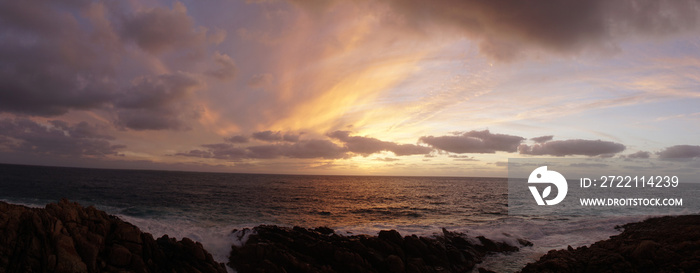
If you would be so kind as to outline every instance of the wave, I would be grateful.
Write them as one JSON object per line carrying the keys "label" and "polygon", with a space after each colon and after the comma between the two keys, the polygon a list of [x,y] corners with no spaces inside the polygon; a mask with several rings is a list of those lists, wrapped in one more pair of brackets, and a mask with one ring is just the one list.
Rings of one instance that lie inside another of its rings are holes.
{"label": "wave", "polygon": [[[464,221],[454,221],[455,224],[447,225],[434,223],[410,222],[371,221],[353,225],[330,226],[339,234],[347,235],[360,234],[377,235],[380,230],[395,230],[404,235],[415,234],[421,236],[440,235],[442,228],[467,234],[471,237],[483,236],[492,240],[514,245],[517,237],[533,242],[533,247],[526,247],[515,253],[487,256],[480,267],[500,272],[510,272],[518,270],[528,263],[534,261],[551,249],[564,249],[568,246],[577,247],[594,243],[619,233],[614,227],[618,225],[644,220],[647,216],[601,217],[512,217],[505,215],[499,218],[490,218],[480,221],[476,215],[466,215]],[[147,209],[136,207],[113,207],[97,205],[96,207],[137,226],[143,231],[158,237],[166,234],[179,239],[186,237],[199,242],[210,252],[216,261],[227,263],[232,244],[243,244],[248,235],[243,230],[263,224],[280,224],[265,222],[232,223],[225,220],[202,220],[201,212],[168,211],[164,208],[155,208]],[[388,218],[395,217],[422,217],[416,210],[404,207],[359,209],[351,212],[364,217]],[[54,200],[5,200],[6,202],[33,207],[43,207]],[[317,211],[322,215],[326,211]]]}

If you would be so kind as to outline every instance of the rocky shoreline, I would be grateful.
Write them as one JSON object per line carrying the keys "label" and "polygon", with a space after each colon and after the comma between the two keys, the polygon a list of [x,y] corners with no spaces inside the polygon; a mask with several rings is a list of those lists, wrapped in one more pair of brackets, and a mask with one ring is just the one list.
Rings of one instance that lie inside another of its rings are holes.
{"label": "rocky shoreline", "polygon": [[521,246],[533,246],[529,241],[516,239],[519,245],[515,246],[493,241],[482,236],[472,237],[443,229],[443,234],[432,238],[413,235],[402,237],[396,230],[380,231],[377,236],[359,235],[347,236],[339,235],[329,228],[306,229],[299,227],[290,228],[273,226],[260,226],[235,232],[241,237],[248,236],[248,240],[241,246],[233,246],[228,265],[241,273],[254,272],[388,272],[396,273],[405,272],[469,272],[488,254],[518,251]]}
{"label": "rocky shoreline", "polygon": [[521,273],[540,272],[700,272],[700,215],[685,215],[683,216],[668,216],[648,219],[642,222],[626,224],[616,228],[624,230],[621,234],[609,237],[610,239],[597,242],[589,246],[584,246],[574,249],[570,247],[565,250],[552,250],[540,258],[537,262],[529,264],[522,269]]}
{"label": "rocky shoreline", "polygon": [[[225,264],[216,262],[200,243],[184,238],[177,240],[166,235],[156,239],[150,234],[142,232],[139,228],[93,207],[83,207],[76,203],[62,200],[42,208],[32,208],[0,202],[0,272],[226,272]],[[340,235],[330,228],[293,228],[263,225],[250,229],[234,230],[234,234],[240,241],[232,246],[228,265],[241,273],[254,272],[458,272],[490,272],[477,266],[488,254],[512,252],[533,245],[526,240],[514,238],[515,245],[494,241],[482,236],[472,237],[464,234],[443,230],[441,235],[432,237],[404,236],[393,230],[379,232],[378,236],[360,235]],[[521,272],[700,272],[700,215],[653,218],[619,227],[622,233],[589,246],[550,251],[536,262],[526,265]]]}
{"label": "rocky shoreline", "polygon": [[83,207],[77,203],[61,200],[60,202],[48,204],[43,208],[32,208],[0,202],[0,272],[190,272],[202,272],[225,273],[226,269],[223,264],[215,262],[210,254],[198,243],[186,238],[178,241],[165,235],[155,240],[151,234],[142,232],[139,228],[93,207]]}

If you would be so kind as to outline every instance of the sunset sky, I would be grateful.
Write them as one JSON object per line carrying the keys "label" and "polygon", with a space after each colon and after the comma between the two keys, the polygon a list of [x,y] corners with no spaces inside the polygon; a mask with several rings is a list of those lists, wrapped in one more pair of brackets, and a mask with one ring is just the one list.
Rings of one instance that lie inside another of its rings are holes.
{"label": "sunset sky", "polygon": [[505,176],[507,158],[534,157],[700,158],[700,1],[485,1],[359,0],[140,1],[38,0],[34,1],[0,1],[0,163],[87,167],[260,173],[378,175]]}

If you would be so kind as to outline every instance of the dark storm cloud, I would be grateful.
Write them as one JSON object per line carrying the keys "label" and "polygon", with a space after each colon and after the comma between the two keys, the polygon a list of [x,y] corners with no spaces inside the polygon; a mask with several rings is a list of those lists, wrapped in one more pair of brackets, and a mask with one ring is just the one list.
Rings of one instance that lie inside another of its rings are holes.
{"label": "dark storm cloud", "polygon": [[383,141],[375,138],[356,136],[349,136],[350,132],[348,131],[334,131],[336,132],[329,133],[328,136],[344,142],[349,151],[353,153],[365,156],[384,151],[390,151],[399,156],[422,154],[430,153],[433,149],[428,147],[411,144],[399,144],[392,142]]}
{"label": "dark storm cloud", "polygon": [[532,138],[530,140],[534,141],[536,143],[543,143],[549,141],[553,139],[553,135],[547,135],[549,136],[544,136]]}
{"label": "dark storm cloud", "polygon": [[[482,53],[496,60],[509,61],[516,59],[530,48],[538,49],[559,54],[575,54],[585,51],[615,52],[622,39],[635,36],[648,37],[656,37],[697,30],[700,11],[700,4],[693,0],[640,0],[618,1],[597,0],[577,1],[554,0],[532,1],[517,1],[449,0],[428,1],[420,0],[400,0],[378,1],[356,1],[360,7],[364,3],[369,12],[379,11],[384,22],[390,26],[400,26],[409,31],[428,34],[433,33],[457,32],[477,42]],[[311,1],[289,0],[299,6],[317,14],[323,14],[335,1]],[[376,8],[377,5],[388,5],[390,11]]]}
{"label": "dark storm cloud", "polygon": [[658,36],[696,29],[700,12],[700,7],[697,1],[650,0],[610,1],[603,0],[575,1],[548,0],[542,1],[502,1],[456,0],[428,1],[416,0],[394,0],[389,2],[399,14],[403,15],[403,21],[410,26],[428,31],[434,26],[455,29],[478,40],[481,52],[500,60],[513,60],[524,48],[533,46],[547,51],[565,54],[577,53],[588,49],[610,51],[617,47],[617,39],[633,35]]}
{"label": "dark storm cloud", "polygon": [[100,157],[108,155],[117,155],[119,150],[126,147],[122,145],[114,145],[109,142],[115,138],[99,133],[98,129],[85,122],[72,125],[62,121],[53,120],[45,124],[41,124],[28,119],[18,118],[20,119],[6,119],[0,120],[0,150],[5,150],[3,152],[33,154],[47,156],[62,156],[79,157],[83,156]]}
{"label": "dark storm cloud", "polygon": [[658,151],[659,158],[664,159],[682,159],[695,158],[700,157],[700,146],[694,145],[676,145],[674,146],[670,146],[659,152]]}
{"label": "dark storm cloud", "polygon": [[10,112],[46,116],[60,115],[71,109],[89,109],[105,105],[113,96],[114,89],[108,79],[112,76],[110,54],[101,52],[99,42],[92,43],[85,27],[81,26],[70,13],[59,11],[68,8],[57,1],[1,1],[0,6],[0,30],[2,42],[0,42],[0,112]]}
{"label": "dark storm cloud", "polygon": [[121,96],[114,104],[118,109],[118,124],[131,129],[138,130],[182,129],[186,128],[182,121],[185,115],[195,116],[197,112],[183,112],[183,109],[193,109],[188,103],[195,89],[202,85],[194,76],[183,73],[161,75],[156,77],[143,77],[135,80],[132,87]]}
{"label": "dark storm cloud", "polygon": [[634,153],[633,153],[626,156],[627,158],[638,159],[646,159],[650,158],[650,152],[644,151],[639,151]]}
{"label": "dark storm cloud", "polygon": [[[197,117],[198,110],[193,103],[193,90],[203,85],[200,79],[205,74],[221,79],[229,79],[235,76],[236,69],[233,61],[225,54],[206,54],[207,45],[221,41],[222,32],[211,33],[205,28],[196,26],[183,4],[177,2],[171,7],[145,8],[119,2],[83,1],[1,1],[0,6],[0,83],[0,112],[48,117],[62,115],[72,110],[105,110],[114,118],[113,122],[120,127],[139,130],[186,129],[187,120]],[[164,54],[173,52],[172,57],[161,57],[158,70],[149,60],[148,54]],[[169,58],[184,58],[188,57],[188,67],[175,67]],[[199,71],[186,72],[198,62],[208,63]]]}
{"label": "dark storm cloud", "polygon": [[116,101],[115,105],[120,108],[127,109],[158,108],[162,108],[191,94],[193,90],[200,84],[196,78],[190,75],[183,73],[178,73],[174,74],[166,74],[155,77],[143,77],[135,80],[132,88],[128,90],[125,94]]}
{"label": "dark storm cloud", "polygon": [[525,138],[517,136],[502,134],[493,134],[488,130],[482,131],[471,131],[461,134],[450,136],[424,136],[419,139],[420,142],[427,144],[434,148],[453,153],[494,153],[498,151],[509,152],[513,152],[517,151],[518,146]]}
{"label": "dark storm cloud", "polygon": [[521,154],[536,155],[544,155],[561,156],[574,155],[597,156],[608,155],[618,153],[623,151],[627,148],[622,144],[608,141],[596,140],[571,139],[573,140],[564,140],[550,141],[543,143],[530,146],[524,144],[517,148]]}

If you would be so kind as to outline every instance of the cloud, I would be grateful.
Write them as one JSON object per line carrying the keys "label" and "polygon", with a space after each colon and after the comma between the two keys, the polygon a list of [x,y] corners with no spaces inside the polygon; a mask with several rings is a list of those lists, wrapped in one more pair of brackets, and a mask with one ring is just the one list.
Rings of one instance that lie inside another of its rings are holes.
{"label": "cloud", "polygon": [[650,152],[644,151],[639,151],[634,153],[633,153],[626,156],[627,158],[638,159],[645,159],[650,158]]}
{"label": "cloud", "polygon": [[661,151],[657,153],[661,159],[680,159],[695,158],[700,157],[700,146],[696,145],[676,145],[668,147]]}
{"label": "cloud", "polygon": [[206,72],[207,75],[214,77],[220,80],[229,80],[234,79],[237,73],[237,68],[234,61],[228,55],[216,52],[213,56],[214,60],[217,65],[217,69],[212,69]]}
{"label": "cloud", "polygon": [[247,136],[239,135],[235,135],[227,138],[225,138],[225,141],[233,143],[247,143],[249,140]]}
{"label": "cloud", "polygon": [[181,2],[175,2],[172,9],[160,7],[143,9],[139,10],[132,14],[126,15],[123,24],[122,35],[126,38],[133,41],[142,49],[153,54],[157,54],[172,50],[183,48],[194,48],[206,43],[207,39],[206,35],[207,29],[202,27],[196,28],[191,17],[188,16],[186,7]]}
{"label": "cloud", "polygon": [[346,157],[346,150],[342,147],[338,146],[332,142],[327,140],[311,139],[313,140],[305,140],[292,144],[281,144],[257,146],[249,147],[248,150],[252,152],[251,157],[256,158],[274,158],[278,157],[299,158],[314,158],[337,159]]}
{"label": "cloud", "polygon": [[[533,50],[559,54],[577,54],[585,51],[616,52],[621,39],[629,37],[660,37],[682,32],[690,32],[696,30],[700,21],[700,5],[695,1],[666,1],[644,0],[618,1],[593,0],[587,1],[562,1],[556,0],[534,1],[514,1],[444,0],[427,2],[420,0],[390,0],[388,1],[356,1],[356,9],[362,9],[366,13],[374,13],[379,16],[387,27],[401,27],[406,31],[424,35],[457,34],[476,41],[481,52],[493,59],[503,61],[512,61]],[[341,1],[307,1],[289,0],[316,15],[325,14],[335,6],[347,7],[340,5]]]}
{"label": "cloud", "polygon": [[300,135],[299,134],[285,133],[282,138],[282,140],[289,142],[298,142],[300,137]]}
{"label": "cloud", "polygon": [[343,142],[350,152],[365,156],[384,151],[390,151],[399,156],[422,154],[430,153],[433,149],[428,147],[411,144],[399,144],[392,142],[383,141],[375,138],[356,136],[349,136],[350,132],[348,131],[335,131],[328,134],[329,137],[337,139]]}
{"label": "cloud", "polygon": [[40,123],[24,118],[19,118],[15,119],[6,119],[0,120],[0,150],[11,153],[31,154],[45,156],[90,157],[104,157],[110,155],[118,155],[118,151],[126,146],[113,144],[109,141],[115,140],[112,136],[101,134],[96,127],[92,126],[85,122],[72,125],[63,121],[55,120],[44,123]]}
{"label": "cloud", "polygon": [[461,155],[450,155],[447,157],[451,158],[455,158],[452,160],[457,161],[479,161],[479,160],[473,157]]}
{"label": "cloud", "polygon": [[560,54],[575,54],[588,50],[609,52],[617,50],[617,41],[622,37],[637,36],[663,36],[675,33],[697,29],[700,11],[700,5],[695,1],[656,1],[652,0],[618,1],[595,0],[591,1],[514,1],[447,0],[426,2],[421,0],[393,0],[387,2],[396,15],[386,19],[395,24],[401,24],[410,29],[414,29],[427,33],[442,31],[456,31],[478,42],[480,51],[494,59],[508,61],[518,58],[525,51],[532,48]]}
{"label": "cloud", "polygon": [[[183,4],[176,2],[171,9],[163,7],[150,8],[124,2],[78,1],[67,3],[60,1],[12,1],[0,3],[0,33],[4,33],[0,48],[0,113],[50,117],[63,115],[73,110],[88,111],[99,109],[118,127],[139,130],[187,129],[189,120],[197,117],[199,110],[194,105],[193,90],[206,85],[200,79],[204,73],[219,78],[232,78],[235,74],[234,62],[225,54],[215,53],[208,57],[207,46],[220,41],[225,34],[221,31],[209,34],[206,28],[195,25]],[[207,60],[212,60],[216,68],[209,70]]]}
{"label": "cloud", "polygon": [[261,131],[252,133],[252,138],[258,140],[269,142],[283,141],[290,142],[298,142],[300,135],[287,132],[283,134],[279,131],[275,132],[269,130],[265,131]]}
{"label": "cloud", "polygon": [[292,144],[288,143],[278,143],[266,145],[258,145],[246,147],[237,147],[228,143],[206,144],[201,146],[206,150],[197,149],[182,153],[175,154],[180,156],[221,159],[236,161],[246,159],[272,159],[284,157],[289,158],[309,159],[312,158],[337,159],[346,157],[346,149],[337,145],[330,141],[324,140],[313,139],[311,140],[303,140]]}
{"label": "cloud", "polygon": [[498,167],[506,167],[508,166],[508,162],[502,161],[498,161],[500,162],[489,163],[492,164]]}
{"label": "cloud", "polygon": [[434,148],[453,153],[494,153],[498,151],[511,152],[517,151],[518,146],[525,138],[517,136],[502,134],[493,134],[488,130],[482,131],[470,131],[462,134],[451,136],[424,136],[419,139],[420,142],[427,144]]}
{"label": "cloud", "polygon": [[224,143],[220,143],[216,144],[208,144],[200,145],[207,150],[201,150],[197,149],[184,153],[178,153],[175,155],[183,156],[205,158],[211,158],[228,160],[235,161],[247,157],[248,152],[245,149],[236,147],[232,145]]}
{"label": "cloud", "polygon": [[384,151],[390,151],[399,156],[430,153],[433,149],[427,147],[409,144],[399,144],[391,142],[382,141],[375,138],[366,137],[350,136],[348,131],[336,131],[328,134],[328,136],[341,141],[345,145],[341,146],[327,139],[300,139],[300,134],[285,133],[269,130],[251,133],[251,137],[256,140],[272,143],[263,145],[237,146],[233,144],[247,143],[248,137],[240,135],[230,137],[225,139],[227,143],[207,144],[201,145],[202,149],[196,149],[175,154],[181,156],[221,159],[234,161],[252,159],[298,158],[303,159],[317,158],[330,159],[339,159],[348,158],[353,154],[366,156]]}
{"label": "cloud", "polygon": [[252,134],[252,138],[263,141],[271,142],[278,141],[282,140],[282,136],[280,132],[274,132],[267,130],[269,131],[265,131],[255,132]]}
{"label": "cloud", "polygon": [[602,168],[609,167],[610,165],[602,163],[573,163],[568,165],[572,167],[585,168]]}
{"label": "cloud", "polygon": [[534,141],[536,143],[543,143],[549,141],[553,139],[553,135],[547,135],[549,136],[544,136],[532,138],[530,140]]}
{"label": "cloud", "polygon": [[261,88],[269,85],[272,84],[273,78],[272,74],[266,73],[264,74],[257,74],[252,77],[248,80],[247,85],[252,88]]}
{"label": "cloud", "polygon": [[136,130],[186,129],[186,126],[183,121],[187,116],[192,117],[197,115],[196,110],[190,103],[194,91],[202,85],[195,76],[184,73],[176,73],[174,74],[166,74],[153,77],[142,77],[135,80],[131,88],[122,95],[115,103],[118,115],[117,124]]}
{"label": "cloud", "polygon": [[386,158],[376,158],[373,160],[387,162],[391,162],[400,161],[400,159],[396,158],[384,157]]}
{"label": "cloud", "polygon": [[91,42],[90,33],[69,14],[58,10],[73,7],[63,5],[53,1],[39,2],[3,1],[0,6],[0,32],[4,34],[0,46],[0,108],[0,112],[7,112],[45,116],[54,116],[63,114],[72,109],[89,109],[102,106],[112,98],[115,89],[110,83],[114,71],[110,70],[113,54],[103,52],[101,42]]}
{"label": "cloud", "polygon": [[623,151],[626,149],[625,145],[609,141],[595,140],[571,139],[573,140],[564,140],[550,141],[543,143],[530,146],[523,144],[518,147],[518,151],[522,154],[533,155],[545,155],[560,156],[575,155],[598,156],[618,153]]}

